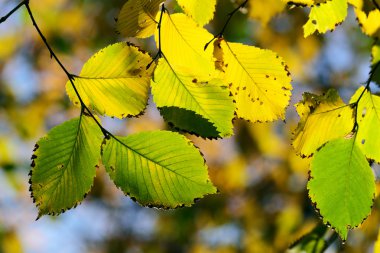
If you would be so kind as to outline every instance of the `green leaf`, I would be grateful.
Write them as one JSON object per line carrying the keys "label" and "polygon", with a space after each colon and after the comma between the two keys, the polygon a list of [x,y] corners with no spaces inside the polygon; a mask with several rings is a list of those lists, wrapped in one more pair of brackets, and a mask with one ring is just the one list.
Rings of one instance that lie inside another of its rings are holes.
{"label": "green leaf", "polygon": [[[101,50],[90,58],[84,65],[79,77],[75,77],[74,83],[85,105],[100,114],[112,117],[123,118],[131,116],[136,116],[142,113],[146,106],[149,94],[149,86],[154,66],[151,66],[147,71],[146,67],[152,60],[150,56],[137,47],[127,43],[116,43]],[[66,87],[68,95],[75,105],[80,106],[79,100],[70,82],[67,82]]]}
{"label": "green leaf", "polygon": [[223,40],[218,40],[215,49],[215,54],[218,59],[219,68],[223,71],[222,78],[229,86],[236,105],[236,111],[237,117],[254,122],[272,121],[285,118],[285,109],[289,103],[292,88],[290,75],[284,62],[277,54],[269,50],[265,50],[252,46],[245,45],[238,43],[231,43]]}
{"label": "green leaf", "polygon": [[187,15],[194,19],[200,26],[204,26],[206,24],[213,18],[215,10],[216,4],[216,0],[177,0],[178,3]]}
{"label": "green leaf", "polygon": [[31,194],[39,210],[39,217],[46,214],[57,215],[79,204],[90,190],[93,182],[100,157],[100,148],[102,140],[102,134],[95,122],[91,118],[84,116],[66,122],[51,129],[47,136],[42,138],[37,142],[33,156],[31,175],[30,181],[31,185]]}
{"label": "green leaf", "polygon": [[144,206],[164,208],[175,208],[181,206],[191,206],[195,199],[202,198],[204,195],[216,193],[216,189],[209,180],[207,167],[201,154],[188,139],[181,135],[170,131],[156,131],[152,132],[145,132],[124,137],[109,138],[102,147],[102,159],[108,173],[117,186],[121,188],[123,192]]}
{"label": "green leaf", "polygon": [[159,5],[165,1],[161,0],[128,0],[123,6],[121,10],[117,19],[117,31],[118,31],[125,36],[128,37],[146,38],[152,36],[157,26],[157,22],[155,18],[159,10]]}
{"label": "green leaf", "polygon": [[337,25],[344,21],[347,15],[347,11],[348,7],[347,0],[327,0],[329,1],[312,6],[307,23],[304,26],[304,37],[307,37],[317,31],[320,33],[324,33],[330,30],[334,30]]}
{"label": "green leaf", "polygon": [[334,139],[345,136],[351,132],[354,126],[353,111],[351,107],[343,102],[336,90],[330,89],[327,93],[319,96],[314,94],[308,93],[303,93],[303,100],[296,104],[295,106],[300,117],[300,121],[294,133],[293,146],[297,153],[303,156],[310,156],[320,147],[327,142]]}
{"label": "green leaf", "polygon": [[[231,97],[230,97],[228,88],[224,86],[222,80],[218,79],[214,79],[203,82],[198,76],[194,76],[185,69],[181,70],[176,70],[164,59],[160,59],[152,80],[152,89],[153,99],[158,108],[169,107],[177,107],[183,109],[192,111],[212,123],[218,132],[218,136],[230,136],[233,132],[232,120],[234,116],[234,105]],[[181,124],[177,127],[182,128],[186,127],[188,129],[182,129],[190,132],[194,132],[199,128],[194,128],[189,124]],[[208,131],[197,132],[197,134],[209,133]],[[170,117],[170,115],[164,110],[164,115]],[[216,137],[213,132],[212,136],[202,136],[205,137]],[[189,115],[178,116],[187,118]],[[175,113],[181,113],[180,110]]]}
{"label": "green leaf", "polygon": [[355,136],[349,139],[345,138],[336,139],[328,143],[319,150],[315,155],[311,163],[310,179],[307,186],[311,200],[315,203],[325,224],[330,224],[339,234],[343,240],[347,239],[348,230],[361,224],[366,217],[370,214],[375,194],[375,180],[373,172],[361,150],[355,142]]}
{"label": "green leaf", "polygon": [[379,163],[380,163],[380,101],[380,97],[376,95],[372,95],[368,90],[363,93],[364,87],[360,87],[351,99],[351,103],[356,102],[360,95],[363,94],[358,104],[357,113],[358,111],[357,119],[359,127],[357,134],[357,144],[362,150],[364,154],[367,158],[372,159]]}

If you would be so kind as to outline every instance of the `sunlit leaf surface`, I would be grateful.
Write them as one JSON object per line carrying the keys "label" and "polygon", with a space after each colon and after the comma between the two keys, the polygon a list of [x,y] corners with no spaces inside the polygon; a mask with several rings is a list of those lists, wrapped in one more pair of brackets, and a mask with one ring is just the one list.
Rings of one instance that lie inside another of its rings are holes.
{"label": "sunlit leaf surface", "polygon": [[197,198],[202,198],[204,195],[216,193],[216,189],[209,180],[207,167],[201,154],[188,139],[179,134],[167,131],[155,131],[153,132],[145,132],[124,137],[111,138],[106,141],[102,148],[102,160],[111,178],[117,186],[121,188],[123,192],[144,206],[164,208],[174,208],[182,206],[191,206]]}

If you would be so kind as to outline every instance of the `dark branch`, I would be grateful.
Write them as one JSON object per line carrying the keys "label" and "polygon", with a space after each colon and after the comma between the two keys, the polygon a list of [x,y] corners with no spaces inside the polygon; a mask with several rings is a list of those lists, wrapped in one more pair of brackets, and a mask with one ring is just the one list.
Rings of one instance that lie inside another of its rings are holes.
{"label": "dark branch", "polygon": [[153,63],[154,62],[158,59],[162,57],[163,55],[161,47],[161,27],[163,15],[166,10],[165,7],[164,3],[163,2],[161,9],[160,18],[157,26],[158,32],[158,39],[159,41],[158,50],[157,54],[153,57],[153,59],[146,67],[146,69],[149,69]]}
{"label": "dark branch", "polygon": [[369,77],[366,82],[366,86],[365,87],[356,101],[357,102],[352,103],[352,107],[353,106],[355,111],[354,112],[355,119],[354,126],[352,132],[354,132],[358,127],[357,117],[358,113],[358,104],[361,99],[366,91],[370,91],[370,83],[371,83],[377,69],[380,68],[380,61],[374,65],[369,74]]}
{"label": "dark branch", "polygon": [[378,10],[380,10],[380,5],[375,1],[377,0],[372,0],[373,3]]}
{"label": "dark branch", "polygon": [[230,22],[230,21],[235,13],[240,9],[244,7],[247,4],[248,0],[246,0],[231,12],[228,14],[228,18],[225,23],[223,27],[219,33],[213,37],[210,41],[205,44],[204,49],[205,51],[209,45],[210,44],[216,39],[218,38],[222,38],[227,27]]}
{"label": "dark branch", "polygon": [[24,5],[29,4],[29,0],[25,0],[20,3],[7,14],[4,16],[0,18],[0,24],[4,22],[14,13],[21,7]]}
{"label": "dark branch", "polygon": [[67,76],[79,100],[81,105],[81,108],[82,112],[87,112],[96,123],[99,127],[104,135],[106,137],[110,135],[109,131],[108,131],[102,126],[98,120],[91,111],[84,103],[74,83],[74,80],[76,76],[68,72],[68,71],[64,66],[52,49],[47,40],[41,31],[39,27],[36,22],[29,5],[29,1],[24,1],[23,5],[24,4],[26,8],[33,25],[44,43],[46,47],[49,51],[52,58],[56,61]]}

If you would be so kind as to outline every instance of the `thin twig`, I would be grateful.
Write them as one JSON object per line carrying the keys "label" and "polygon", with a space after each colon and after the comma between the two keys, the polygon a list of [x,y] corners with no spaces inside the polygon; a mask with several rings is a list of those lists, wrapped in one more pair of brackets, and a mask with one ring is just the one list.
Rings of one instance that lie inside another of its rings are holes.
{"label": "thin twig", "polygon": [[218,38],[222,38],[225,31],[233,16],[239,9],[244,7],[247,4],[248,0],[246,0],[231,12],[228,14],[228,18],[225,23],[223,27],[220,32],[213,37],[210,41],[205,44],[204,49],[205,51],[210,44],[216,39]]}
{"label": "thin twig", "polygon": [[49,51],[52,58],[56,61],[67,76],[79,100],[82,108],[83,109],[90,115],[99,127],[104,135],[107,136],[110,134],[100,123],[98,120],[91,111],[85,104],[78,91],[74,83],[75,75],[69,73],[52,49],[36,22],[32,12],[29,5],[29,1],[24,1],[24,4],[26,8],[30,18],[36,30],[43,41],[46,47]]}
{"label": "thin twig", "polygon": [[163,56],[163,53],[161,47],[161,27],[163,15],[166,9],[164,4],[163,2],[161,9],[160,18],[157,26],[158,32],[158,41],[159,39],[158,46],[158,50],[157,54],[153,57],[152,61],[146,66],[146,70],[150,68],[150,67],[155,61]]}
{"label": "thin twig", "polygon": [[26,4],[29,3],[29,0],[25,0],[21,2],[7,14],[4,16],[0,18],[0,24],[4,22],[14,13],[21,7]]}

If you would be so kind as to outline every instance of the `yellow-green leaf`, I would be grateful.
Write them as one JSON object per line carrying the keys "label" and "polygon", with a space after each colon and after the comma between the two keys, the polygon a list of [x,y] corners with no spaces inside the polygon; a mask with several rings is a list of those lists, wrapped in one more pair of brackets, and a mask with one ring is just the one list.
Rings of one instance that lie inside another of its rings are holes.
{"label": "yellow-green leaf", "polygon": [[[228,88],[224,86],[222,80],[218,79],[213,79],[204,81],[197,76],[195,76],[183,69],[174,69],[173,66],[164,59],[160,59],[152,80],[152,92],[154,101],[159,108],[170,107],[175,107],[192,111],[206,119],[213,124],[218,132],[216,136],[205,136],[201,133],[197,133],[205,137],[215,137],[232,135],[232,120],[234,116],[234,105],[230,96]],[[191,128],[191,123],[189,129],[183,129],[191,132],[197,130]]]}
{"label": "yellow-green leaf", "polygon": [[254,122],[272,121],[278,119],[284,119],[285,115],[285,109],[289,103],[292,88],[290,75],[284,62],[277,54],[269,50],[265,50],[252,46],[245,45],[238,43],[230,43],[223,40],[218,40],[215,54],[218,58],[218,64],[223,72],[222,76],[227,84],[229,84],[231,93],[232,93],[236,104],[236,116]]}
{"label": "yellow-green leaf", "polygon": [[326,2],[315,5],[312,6],[307,23],[304,26],[304,37],[307,37],[315,32],[324,33],[329,30],[334,30],[337,25],[344,21],[347,15],[347,9],[348,7],[347,0],[327,0]]}
{"label": "yellow-green leaf", "polygon": [[117,30],[125,36],[128,37],[146,38],[153,35],[158,23],[155,18],[159,10],[159,5],[165,0],[128,0],[123,6],[119,14],[117,21]]}
{"label": "yellow-green leaf", "polygon": [[349,138],[341,138],[330,141],[317,152],[311,163],[310,174],[310,179],[307,186],[310,198],[315,204],[325,224],[330,224],[337,232],[343,240],[347,239],[348,230],[360,225],[370,213],[375,195],[375,181],[374,174],[365,157],[355,141],[355,136]]}
{"label": "yellow-green leaf", "polygon": [[202,156],[199,151],[190,141],[180,134],[168,131],[153,131],[140,133],[124,137],[120,137],[107,139],[102,147],[102,160],[111,178],[117,186],[121,188],[123,192],[144,206],[166,208],[175,208],[181,206],[191,206],[197,198],[202,198],[204,195],[216,193],[216,189],[209,179],[207,167]]}
{"label": "yellow-green leaf", "polygon": [[39,216],[46,214],[59,214],[73,207],[82,201],[86,194],[90,191],[96,172],[96,168],[100,160],[100,146],[102,142],[102,134],[99,128],[92,118],[84,116],[79,117],[81,118],[73,119],[51,129],[47,136],[42,138],[37,142],[33,156],[31,175],[30,179],[32,196],[39,210]]}
{"label": "yellow-green leaf", "polygon": [[372,94],[368,91],[364,91],[363,93],[364,87],[360,87],[351,99],[351,103],[356,102],[360,95],[363,94],[360,100],[358,104],[357,113],[358,111],[357,120],[359,125],[356,138],[357,144],[362,150],[364,154],[367,158],[372,159],[379,163],[380,163],[380,101],[380,97]]}
{"label": "yellow-green leaf", "polygon": [[196,21],[200,26],[204,26],[206,24],[213,18],[215,10],[216,2],[216,0],[177,0],[178,3],[187,15]]}
{"label": "yellow-green leaf", "polygon": [[[147,104],[150,80],[154,66],[147,70],[146,67],[152,60],[149,55],[133,45],[126,43],[116,43],[101,50],[90,58],[84,65],[79,77],[75,77],[74,83],[82,99],[86,106],[94,110],[101,115],[105,115],[113,117],[122,118],[141,114],[145,108]],[[80,106],[79,100],[70,82],[67,82],[66,87],[68,95],[75,105]]]}
{"label": "yellow-green leaf", "polygon": [[311,156],[317,149],[330,140],[337,138],[346,136],[353,128],[354,124],[353,111],[351,107],[343,102],[336,91],[337,90],[330,90],[325,94],[320,96],[309,93],[305,93],[303,96],[303,100],[295,105],[295,106],[300,117],[300,121],[294,134],[293,145],[297,153],[303,156]]}

